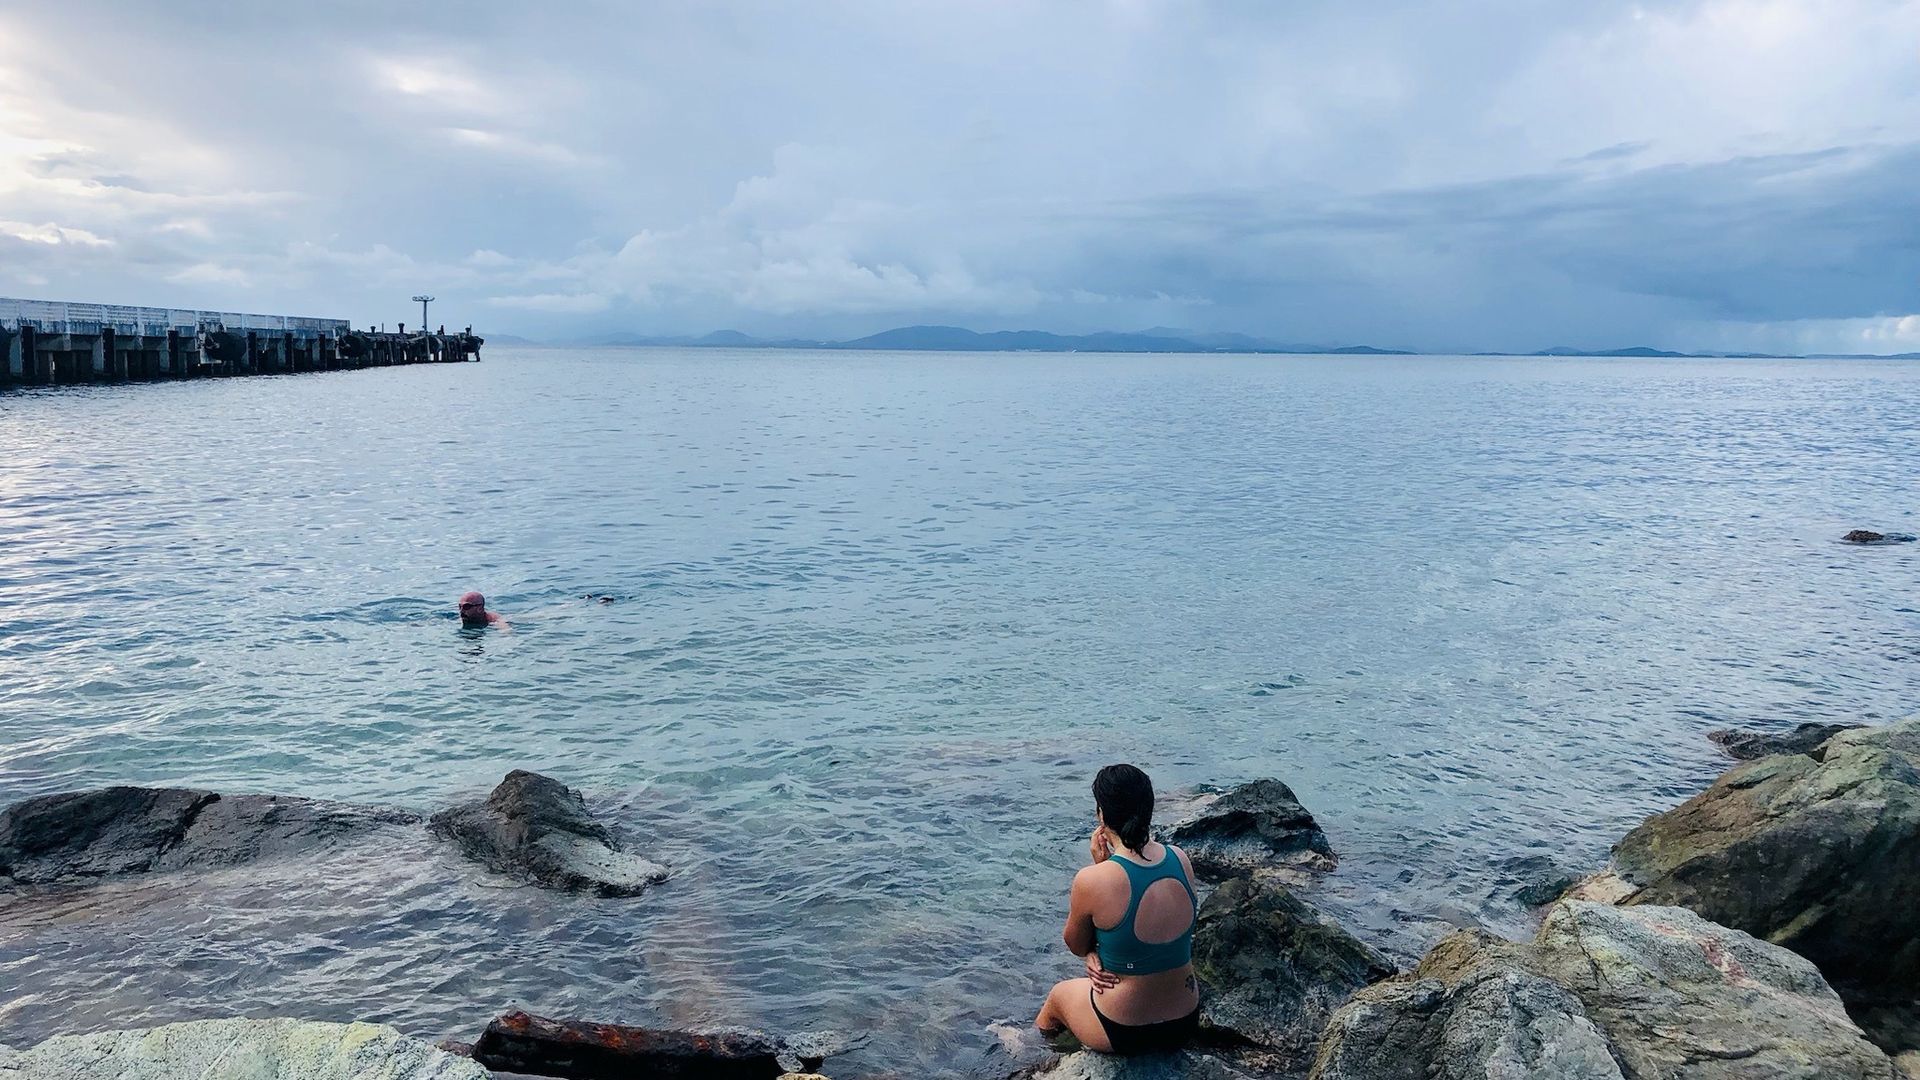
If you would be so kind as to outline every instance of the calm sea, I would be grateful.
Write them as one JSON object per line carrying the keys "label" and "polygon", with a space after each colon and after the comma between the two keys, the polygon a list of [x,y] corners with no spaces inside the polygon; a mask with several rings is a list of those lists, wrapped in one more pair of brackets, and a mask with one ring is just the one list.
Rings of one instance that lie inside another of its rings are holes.
{"label": "calm sea", "polygon": [[[606,1020],[873,1031],[836,1074],[994,1071],[992,1020],[1028,1018],[1051,980],[1076,972],[1055,935],[1092,813],[1087,782],[1102,763],[1136,761],[1167,791],[1278,775],[1318,814],[1345,862],[1317,896],[1372,940],[1404,955],[1464,919],[1524,933],[1501,861],[1536,854],[1585,870],[1637,819],[1690,795],[1725,766],[1702,733],[1723,724],[1886,719],[1914,712],[1920,681],[1920,545],[1854,549],[1836,541],[1855,526],[1920,533],[1920,362],[916,354],[489,349],[483,364],[0,395],[0,801],[108,783],[173,783],[434,808],[479,795],[515,766],[575,784],[677,877],[637,901],[555,895],[488,878],[425,841],[194,878],[145,880],[0,907],[0,1041],[217,1014],[382,1019],[424,1036],[470,1036],[507,1007]],[[462,633],[450,607],[465,588],[485,589],[513,632]]]}

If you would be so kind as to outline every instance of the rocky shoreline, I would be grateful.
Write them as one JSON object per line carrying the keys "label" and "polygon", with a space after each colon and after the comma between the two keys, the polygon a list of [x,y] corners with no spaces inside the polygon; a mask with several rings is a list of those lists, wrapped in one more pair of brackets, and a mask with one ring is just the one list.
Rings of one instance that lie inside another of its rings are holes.
{"label": "rocky shoreline", "polygon": [[[1196,926],[1195,963],[1206,986],[1201,1044],[1177,1055],[1123,1060],[1088,1053],[1042,1054],[1018,1075],[1057,1078],[1260,1080],[1631,1080],[1920,1077],[1920,905],[1920,718],[1888,726],[1806,725],[1787,733],[1714,732],[1713,739],[1742,760],[1696,797],[1637,826],[1616,845],[1609,865],[1570,886],[1560,867],[1515,865],[1521,901],[1542,907],[1535,936],[1514,942],[1468,926],[1445,937],[1405,972],[1303,896],[1339,863],[1327,836],[1285,784],[1272,778],[1199,797],[1195,815],[1164,830],[1210,885]],[[670,870],[638,854],[594,816],[581,794],[550,778],[516,769],[487,798],[431,815],[289,797],[123,787],[30,799],[0,811],[0,894],[82,886],[109,878],[237,866],[364,841],[386,830],[425,831],[486,871],[537,887],[626,899],[671,882]],[[473,1047],[437,1048],[380,1025],[229,1019],[49,1039],[30,1049],[0,1049],[0,1078],[156,1077],[466,1080],[490,1075],[776,1077],[810,1070],[855,1041],[843,1037],[646,1029],[510,1014],[494,1020]]]}
{"label": "rocky shoreline", "polygon": [[[0,811],[0,892],[34,886],[75,885],[128,875],[236,866],[264,859],[309,853],[353,842],[381,829],[419,829],[424,819],[409,811],[275,795],[224,795],[199,789],[119,787],[32,798]],[[667,868],[627,851],[624,843],[590,813],[580,792],[538,774],[515,769],[484,800],[449,808],[423,822],[433,837],[453,842],[464,856],[490,870],[540,887],[632,897],[669,877]]]}

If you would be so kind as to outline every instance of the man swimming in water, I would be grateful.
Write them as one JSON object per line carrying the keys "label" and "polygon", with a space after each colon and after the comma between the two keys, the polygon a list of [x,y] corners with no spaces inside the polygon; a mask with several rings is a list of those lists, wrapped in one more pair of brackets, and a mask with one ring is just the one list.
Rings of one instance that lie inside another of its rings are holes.
{"label": "man swimming in water", "polygon": [[463,627],[472,628],[481,628],[492,626],[505,628],[508,624],[503,616],[486,608],[485,596],[477,591],[469,591],[461,596],[458,601],[458,610]]}

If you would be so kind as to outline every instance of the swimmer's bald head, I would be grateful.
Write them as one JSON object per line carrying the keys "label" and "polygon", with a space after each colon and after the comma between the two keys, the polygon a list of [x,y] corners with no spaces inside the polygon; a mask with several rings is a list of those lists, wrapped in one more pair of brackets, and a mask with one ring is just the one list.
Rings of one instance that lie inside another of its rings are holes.
{"label": "swimmer's bald head", "polygon": [[483,594],[477,591],[468,591],[458,599],[459,616],[463,624],[471,626],[484,626],[489,622]]}

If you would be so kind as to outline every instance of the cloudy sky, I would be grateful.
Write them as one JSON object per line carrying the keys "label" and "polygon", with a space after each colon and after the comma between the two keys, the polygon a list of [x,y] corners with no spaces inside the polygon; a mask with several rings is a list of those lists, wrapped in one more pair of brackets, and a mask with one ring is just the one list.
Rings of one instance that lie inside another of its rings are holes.
{"label": "cloudy sky", "polygon": [[405,320],[415,291],[439,295],[435,321],[556,339],[616,330],[850,336],[917,321],[1071,332],[1168,326],[1239,331],[1292,341],[1477,349],[1636,344],[1712,349],[1895,351],[1920,347],[1920,0],[1541,0],[1204,3],[1196,0],[555,3],[338,0],[297,4],[0,0],[0,295]]}

